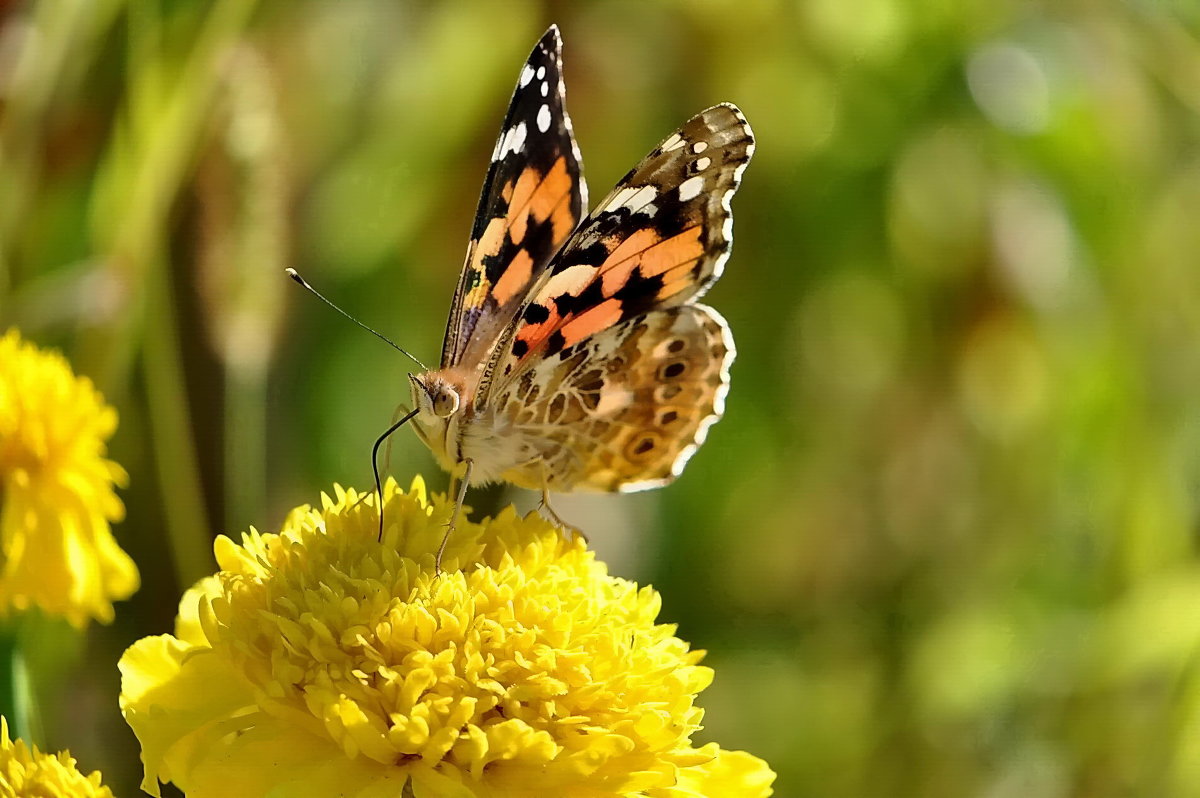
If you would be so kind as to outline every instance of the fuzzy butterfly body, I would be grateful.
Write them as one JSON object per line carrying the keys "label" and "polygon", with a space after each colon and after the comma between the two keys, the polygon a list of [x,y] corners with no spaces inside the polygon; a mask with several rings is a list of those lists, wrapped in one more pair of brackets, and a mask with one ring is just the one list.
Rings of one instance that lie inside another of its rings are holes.
{"label": "fuzzy butterfly body", "polygon": [[715,310],[694,301],[719,278],[733,239],[730,202],[755,146],[750,128],[737,108],[726,103],[699,113],[652,151],[585,219],[587,189],[565,105],[559,32],[554,26],[539,41],[522,70],[490,164],[459,284],[452,304],[439,369],[411,376],[417,432],[444,468],[453,472],[465,461],[471,483],[502,481],[541,491],[631,491],[660,486],[674,480],[722,412],[734,349],[727,324]]}

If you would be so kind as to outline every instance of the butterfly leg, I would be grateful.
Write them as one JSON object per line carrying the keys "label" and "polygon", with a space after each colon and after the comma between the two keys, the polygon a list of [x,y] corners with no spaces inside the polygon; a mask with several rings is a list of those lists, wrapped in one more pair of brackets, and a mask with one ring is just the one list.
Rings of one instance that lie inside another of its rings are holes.
{"label": "butterfly leg", "polygon": [[466,491],[469,484],[473,465],[472,458],[466,458],[462,461],[465,465],[465,471],[461,480],[456,483],[457,477],[452,477],[451,492],[456,494],[455,502],[444,535],[437,552],[435,562],[435,572],[440,575],[443,555],[449,539],[456,527],[458,516],[464,504]]}
{"label": "butterfly leg", "polygon": [[581,538],[586,543],[590,542],[584,532],[576,526],[565,521],[553,508],[550,503],[548,479],[546,474],[544,461],[542,461],[542,480],[541,499],[536,510],[565,532],[572,538],[577,537]]}

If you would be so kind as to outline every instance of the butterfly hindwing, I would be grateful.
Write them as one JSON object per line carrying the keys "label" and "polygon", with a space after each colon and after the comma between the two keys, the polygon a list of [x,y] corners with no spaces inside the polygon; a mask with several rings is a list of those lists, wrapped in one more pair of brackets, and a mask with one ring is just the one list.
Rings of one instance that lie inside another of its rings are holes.
{"label": "butterfly hindwing", "polygon": [[460,280],[453,300],[442,353],[442,367],[483,363],[552,257],[578,223],[587,204],[581,162],[565,106],[565,90],[561,73],[561,39],[557,27],[551,27],[536,45],[522,69],[490,163]]}
{"label": "butterfly hindwing", "polygon": [[730,202],[754,148],[752,132],[737,107],[724,103],[696,115],[667,139],[630,172],[569,238],[531,295],[495,357],[495,379],[503,381],[517,376],[525,364],[550,356],[614,325],[656,309],[683,304],[699,296],[718,278],[731,246],[732,222]]}
{"label": "butterfly hindwing", "polygon": [[503,474],[507,481],[533,489],[615,491],[632,491],[662,486],[680,475],[688,458],[704,440],[708,427],[722,415],[734,352],[732,338],[722,317],[706,305],[691,304],[658,310],[619,323],[534,365],[497,392],[496,405],[512,436],[520,442],[523,464]]}

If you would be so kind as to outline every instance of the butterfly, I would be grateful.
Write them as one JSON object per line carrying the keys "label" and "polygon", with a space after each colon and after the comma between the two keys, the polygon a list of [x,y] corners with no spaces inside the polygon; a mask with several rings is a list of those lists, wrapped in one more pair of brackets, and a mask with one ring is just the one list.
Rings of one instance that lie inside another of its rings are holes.
{"label": "butterfly", "polygon": [[663,486],[676,478],[722,413],[735,349],[728,325],[716,311],[695,301],[718,279],[730,252],[732,233],[731,199],[756,146],[748,122],[735,106],[725,103],[705,110],[683,124],[620,181],[586,218],[587,196],[580,155],[565,106],[559,29],[553,25],[535,46],[522,69],[491,158],[461,275],[450,309],[439,368],[409,375],[415,407],[406,417],[442,467],[460,479],[447,539],[469,485],[501,481],[542,492],[595,491],[635,491]]}

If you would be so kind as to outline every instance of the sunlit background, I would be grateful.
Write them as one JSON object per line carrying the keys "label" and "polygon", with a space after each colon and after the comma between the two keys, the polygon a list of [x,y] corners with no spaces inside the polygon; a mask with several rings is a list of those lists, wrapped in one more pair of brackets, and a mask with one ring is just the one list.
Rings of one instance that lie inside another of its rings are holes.
{"label": "sunlit background", "polygon": [[[738,103],[755,129],[759,146],[735,202],[736,245],[724,277],[706,299],[730,320],[739,349],[726,416],[675,486],[639,496],[562,498],[556,509],[585,530],[615,573],[655,585],[664,595],[663,613],[717,670],[701,739],[755,752],[778,770],[777,796],[1103,797],[1200,795],[1200,40],[1200,5],[1190,2],[859,0],[544,3],[232,0],[49,0],[0,3],[0,326],[62,351],[121,411],[111,454],[132,474],[118,539],[140,564],[144,585],[111,625],[49,641],[37,672],[48,748],[70,747],[85,770],[100,768],[119,795],[137,795],[137,745],[117,711],[117,656],[135,638],[169,631],[181,590],[212,569],[212,535],[277,527],[285,511],[337,483],[368,487],[370,445],[408,395],[408,362],[298,289],[282,275],[289,264],[349,311],[427,360],[434,360],[494,138],[523,58],[551,21],[562,26],[569,108],[595,198],[688,116],[721,100]],[[396,436],[389,469],[404,485],[418,472],[440,487],[446,479],[410,432]],[[508,488],[473,492],[477,514],[532,497]]]}

